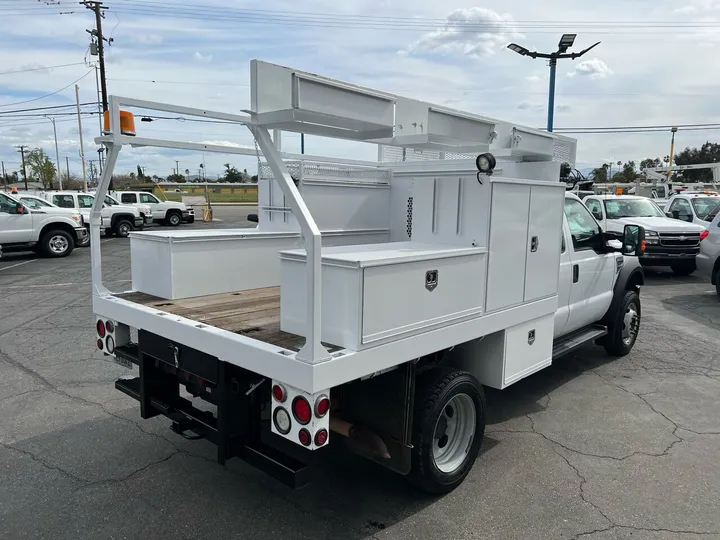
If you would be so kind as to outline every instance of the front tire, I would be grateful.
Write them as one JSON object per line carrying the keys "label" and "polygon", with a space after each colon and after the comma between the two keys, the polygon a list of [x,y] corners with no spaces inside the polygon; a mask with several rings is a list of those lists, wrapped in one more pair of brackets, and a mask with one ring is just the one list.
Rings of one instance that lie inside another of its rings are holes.
{"label": "front tire", "polygon": [[440,366],[418,376],[415,395],[412,465],[409,480],[423,490],[433,494],[449,493],[461,484],[471,469],[480,450],[485,428],[485,399],[482,387],[475,377],[466,372]]}
{"label": "front tire", "polygon": [[609,327],[609,332],[604,346],[608,355],[617,357],[621,357],[630,353],[636,341],[640,326],[641,318],[641,308],[639,296],[636,291],[626,291],[613,320]]}
{"label": "front tire", "polygon": [[674,274],[681,277],[688,276],[692,274],[696,269],[696,265],[694,260],[690,261],[685,261],[676,263],[671,265],[671,269]]}
{"label": "front tire", "polygon": [[114,228],[114,233],[115,231],[116,236],[123,238],[128,237],[130,233],[133,229],[133,225],[127,220],[119,220],[116,224]]}
{"label": "front tire", "polygon": [[169,214],[166,219],[168,225],[175,227],[179,226],[182,221],[182,217],[179,213],[173,212],[173,213]]}
{"label": "front tire", "polygon": [[51,230],[44,234],[40,243],[40,249],[43,254],[49,257],[56,258],[66,257],[71,254],[75,246],[75,240],[71,234],[63,230]]}

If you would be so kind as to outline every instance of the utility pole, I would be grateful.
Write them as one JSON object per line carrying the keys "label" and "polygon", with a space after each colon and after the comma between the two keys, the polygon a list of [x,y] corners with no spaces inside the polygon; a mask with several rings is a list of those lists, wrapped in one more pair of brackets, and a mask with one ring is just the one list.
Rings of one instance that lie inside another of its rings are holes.
{"label": "utility pole", "polygon": [[69,163],[69,159],[67,155],[66,158],[66,166],[67,176],[68,184],[70,181],[70,176]]}
{"label": "utility pole", "polygon": [[82,130],[82,124],[80,110],[79,91],[79,87],[76,83],[75,88],[78,124],[80,143],[80,154],[82,167],[83,189],[85,191],[87,191],[87,185],[86,170],[85,161],[84,146]]}
{"label": "utility pole", "polygon": [[[94,12],[96,20],[96,29],[88,32],[97,39],[97,50],[99,59],[100,79],[103,112],[108,110],[108,100],[106,78],[104,52],[104,43],[105,39],[102,33],[102,20],[104,17],[102,11],[108,8],[101,3],[103,2],[86,0],[79,3],[88,9]],[[108,40],[109,45],[113,40]]]}
{"label": "utility pole", "polygon": [[671,178],[672,172],[674,154],[675,136],[676,132],[678,131],[678,127],[672,127],[671,130],[672,135],[671,144],[671,148],[669,158],[669,163],[666,182],[669,183]]}
{"label": "utility pole", "polygon": [[7,183],[7,178],[4,165],[4,161],[2,161],[2,166],[3,184],[6,185]]}
{"label": "utility pole", "polygon": [[63,187],[62,182],[60,168],[60,164],[59,157],[57,136],[55,120],[53,117],[45,115],[45,117],[51,121],[53,126],[55,147],[56,159],[56,175],[58,183],[59,188],[62,192]]}
{"label": "utility pole", "polygon": [[22,167],[25,190],[28,191],[27,177],[24,157],[24,153],[25,145],[20,145],[19,148],[22,158]]}
{"label": "utility pole", "polygon": [[176,160],[176,165],[175,172],[176,174],[180,174],[179,171],[179,160]]}

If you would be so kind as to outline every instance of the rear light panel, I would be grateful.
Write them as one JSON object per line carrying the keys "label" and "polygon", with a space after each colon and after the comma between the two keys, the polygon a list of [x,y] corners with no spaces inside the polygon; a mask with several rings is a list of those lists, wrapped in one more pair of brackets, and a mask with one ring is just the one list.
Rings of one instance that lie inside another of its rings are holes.
{"label": "rear light panel", "polygon": [[271,386],[270,399],[272,407],[271,420],[271,429],[273,433],[291,441],[307,449],[314,450],[327,445],[329,441],[330,399],[330,394],[328,390],[312,394],[304,392],[289,386],[282,382],[273,380]]}
{"label": "rear light panel", "polygon": [[700,242],[709,236],[709,231],[707,230],[703,230],[700,234]]}
{"label": "rear light panel", "polygon": [[127,345],[130,341],[130,330],[128,326],[114,321],[104,317],[96,317],[96,343],[97,349],[109,356],[115,356],[114,352],[117,347]]}

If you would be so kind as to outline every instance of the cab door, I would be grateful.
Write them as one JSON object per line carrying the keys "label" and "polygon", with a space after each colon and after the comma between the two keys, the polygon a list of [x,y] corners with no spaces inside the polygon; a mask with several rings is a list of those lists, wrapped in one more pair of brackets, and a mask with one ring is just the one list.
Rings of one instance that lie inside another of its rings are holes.
{"label": "cab door", "polygon": [[597,222],[584,205],[576,199],[567,198],[565,202],[565,216],[572,244],[568,246],[570,252],[571,286],[568,319],[563,333],[566,334],[600,320],[609,308],[613,295],[613,288],[616,270],[615,253],[596,253],[595,248],[601,229]]}
{"label": "cab door", "polygon": [[558,308],[555,315],[554,324],[554,339],[564,334],[565,329],[569,316],[570,302],[572,286],[572,266],[571,253],[568,247],[568,242],[566,239],[570,237],[566,222],[564,219],[561,234],[561,246],[560,267],[558,289]]}
{"label": "cab door", "polygon": [[22,206],[12,199],[0,193],[0,246],[4,244],[25,243],[32,241],[33,233],[33,217],[30,211],[25,207],[25,213],[21,214],[16,213],[18,206]]}

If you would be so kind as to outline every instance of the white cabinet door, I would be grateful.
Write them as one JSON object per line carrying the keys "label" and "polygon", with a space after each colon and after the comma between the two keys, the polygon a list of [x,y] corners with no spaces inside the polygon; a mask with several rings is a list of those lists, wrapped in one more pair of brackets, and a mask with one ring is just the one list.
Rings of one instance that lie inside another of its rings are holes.
{"label": "white cabinet door", "polygon": [[486,311],[490,312],[520,304],[524,301],[525,272],[528,241],[528,220],[530,201],[530,186],[497,181],[492,183],[492,197]]}
{"label": "white cabinet door", "polygon": [[564,192],[555,187],[533,186],[531,190],[527,249],[524,289],[524,302],[531,302],[557,294],[561,241]]}

